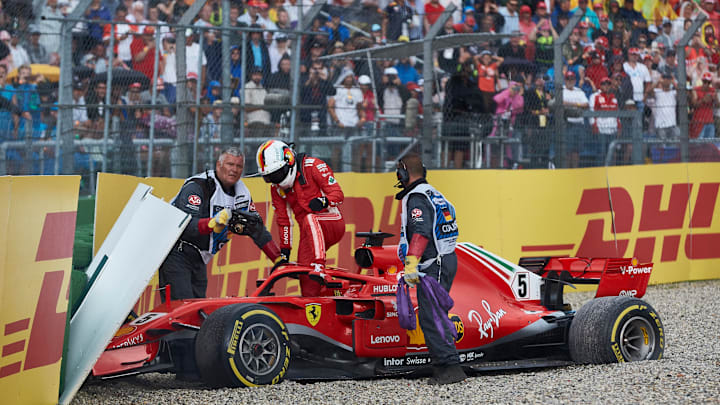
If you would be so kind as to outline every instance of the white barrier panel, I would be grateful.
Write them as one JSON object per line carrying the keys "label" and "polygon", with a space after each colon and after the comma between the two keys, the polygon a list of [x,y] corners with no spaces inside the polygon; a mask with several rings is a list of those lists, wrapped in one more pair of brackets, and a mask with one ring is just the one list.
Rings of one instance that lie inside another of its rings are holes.
{"label": "white barrier panel", "polygon": [[88,268],[91,286],[70,323],[70,327],[65,380],[65,390],[60,397],[60,404],[68,404],[79,389],[93,366],[123,322],[148,283],[190,220],[189,215],[150,194],[152,188],[140,183]]}

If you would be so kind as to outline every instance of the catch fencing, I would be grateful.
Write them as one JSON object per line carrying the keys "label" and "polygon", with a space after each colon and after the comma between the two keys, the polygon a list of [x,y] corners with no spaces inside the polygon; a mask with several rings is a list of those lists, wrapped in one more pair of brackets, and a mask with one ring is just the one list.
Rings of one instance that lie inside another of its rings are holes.
{"label": "catch fencing", "polygon": [[[716,159],[718,140],[713,132],[692,140],[693,124],[688,118],[690,92],[683,86],[677,86],[675,129],[662,128],[651,118],[658,106],[621,99],[615,109],[594,112],[591,102],[580,108],[564,100],[562,49],[582,15],[572,18],[553,45],[556,70],[545,73],[526,61],[506,59],[499,67],[498,93],[483,94],[476,107],[470,104],[458,110],[451,101],[463,96],[448,92],[461,59],[507,43],[512,35],[498,36],[492,40],[454,47],[430,46],[449,32],[439,30],[413,38],[434,56],[426,70],[424,55],[408,58],[342,56],[343,52],[381,47],[373,22],[376,17],[357,7],[339,8],[316,1],[312,7],[299,7],[296,26],[274,29],[239,25],[231,20],[217,22],[218,10],[245,11],[227,1],[197,1],[166,23],[158,20],[152,11],[129,10],[136,23],[113,14],[113,20],[98,24],[90,0],[81,0],[69,13],[50,13],[46,2],[39,2],[32,18],[15,12],[16,33],[33,57],[29,65],[0,64],[0,88],[0,174],[83,174],[83,190],[92,193],[97,171],[181,178],[212,167],[220,150],[229,145],[239,146],[246,154],[246,174],[256,173],[254,158],[256,147],[271,137],[294,143],[296,150],[326,159],[336,171],[380,172],[394,170],[395,159],[412,149],[423,153],[428,168],[557,168],[709,160]],[[678,84],[686,81],[684,46],[705,21],[698,18],[678,46]],[[500,95],[518,85],[522,108],[494,108]],[[396,87],[388,69],[413,64],[417,77]],[[341,42],[332,40],[336,31],[324,29],[338,13],[351,36]],[[578,72],[577,87],[588,86],[582,71]],[[40,43],[48,53],[45,59],[36,59]],[[313,66],[319,56],[340,55]],[[343,81],[348,72],[355,78],[347,88]],[[390,98],[398,94],[399,103],[390,107]],[[369,77],[369,84],[357,83],[361,76]],[[526,95],[538,92],[535,102]],[[450,7],[445,14],[458,13]]]}

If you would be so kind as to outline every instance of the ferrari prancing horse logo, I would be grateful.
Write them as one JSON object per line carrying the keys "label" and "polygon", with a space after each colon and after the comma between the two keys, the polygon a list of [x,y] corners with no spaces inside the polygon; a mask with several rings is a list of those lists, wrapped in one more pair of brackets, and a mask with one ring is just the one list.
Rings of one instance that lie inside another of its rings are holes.
{"label": "ferrari prancing horse logo", "polygon": [[310,304],[306,304],[306,308],[305,310],[307,319],[311,326],[316,326],[320,320],[321,314],[321,305],[316,303],[312,303]]}

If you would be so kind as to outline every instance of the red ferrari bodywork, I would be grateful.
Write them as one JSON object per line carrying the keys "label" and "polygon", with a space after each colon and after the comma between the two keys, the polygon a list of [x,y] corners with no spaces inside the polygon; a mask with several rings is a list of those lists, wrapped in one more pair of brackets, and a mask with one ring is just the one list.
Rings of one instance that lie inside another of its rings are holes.
{"label": "red ferrari bodywork", "polygon": [[[396,246],[365,246],[356,251],[356,261],[364,265],[352,271],[328,269],[327,273],[333,277],[333,282],[325,285],[316,297],[288,296],[287,291],[298,291],[297,275],[308,273],[308,267],[288,265],[275,272],[249,296],[175,301],[163,304],[125,324],[112,340],[92,371],[94,376],[111,377],[160,370],[173,371],[172,340],[181,338],[192,339],[209,314],[223,306],[246,303],[260,304],[272,310],[286,325],[292,344],[292,358],[287,378],[317,378],[358,377],[408,372],[428,364],[429,360],[422,330],[406,331],[399,326],[396,305],[396,293],[402,266],[395,253]],[[581,283],[599,284],[598,296],[623,294],[641,297],[644,293],[653,264],[639,264],[630,259],[543,258],[522,259],[519,266],[469,243],[461,243],[457,245],[458,269],[450,294],[455,303],[449,315],[459,333],[455,343],[462,362],[469,365],[513,359],[567,359],[567,333],[574,311],[562,301],[562,285]],[[335,369],[333,374],[322,369]]]}

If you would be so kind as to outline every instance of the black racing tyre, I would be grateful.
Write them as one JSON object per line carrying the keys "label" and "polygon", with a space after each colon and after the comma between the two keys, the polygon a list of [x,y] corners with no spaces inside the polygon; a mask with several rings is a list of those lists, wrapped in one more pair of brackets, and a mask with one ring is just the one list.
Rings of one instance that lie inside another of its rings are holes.
{"label": "black racing tyre", "polygon": [[593,299],[579,309],[572,322],[569,333],[569,349],[572,360],[581,364],[597,364],[661,359],[665,345],[664,327],[657,313],[651,305],[640,299],[629,297],[616,296]]}
{"label": "black racing tyre", "polygon": [[279,317],[267,307],[256,304],[236,304],[220,308],[208,316],[197,335],[195,345],[196,362],[203,382],[212,387],[237,387],[275,384],[281,381],[288,369],[290,360],[290,339],[285,325]]}

